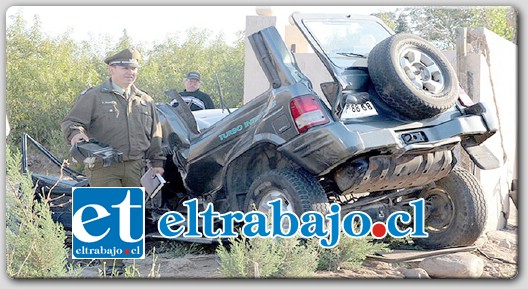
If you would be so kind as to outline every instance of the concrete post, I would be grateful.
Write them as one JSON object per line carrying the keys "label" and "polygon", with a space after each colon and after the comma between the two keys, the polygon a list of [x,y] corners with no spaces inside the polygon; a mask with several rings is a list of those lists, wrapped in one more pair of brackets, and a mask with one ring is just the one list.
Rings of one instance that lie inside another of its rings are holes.
{"label": "concrete post", "polygon": [[474,100],[473,96],[469,94],[468,90],[467,75],[467,66],[466,62],[467,52],[467,27],[461,28],[456,28],[456,41],[457,63],[457,74],[459,82],[463,89],[467,92],[470,97]]}
{"label": "concrete post", "polygon": [[295,53],[306,53],[311,52],[311,49],[306,39],[302,34],[297,26],[293,25],[289,25],[285,27],[285,43],[288,48],[291,52],[292,45],[295,45]]}
{"label": "concrete post", "polygon": [[[268,89],[270,85],[263,71],[259,64],[247,37],[245,43],[245,54],[244,77],[244,90],[243,103],[246,103]],[[276,16],[246,16],[246,35],[248,36],[264,28],[276,25]]]}

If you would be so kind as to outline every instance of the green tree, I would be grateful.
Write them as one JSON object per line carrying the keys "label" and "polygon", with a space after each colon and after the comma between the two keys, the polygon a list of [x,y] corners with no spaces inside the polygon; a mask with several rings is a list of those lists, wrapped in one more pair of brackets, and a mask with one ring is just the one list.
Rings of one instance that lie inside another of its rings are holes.
{"label": "green tree", "polygon": [[59,145],[64,143],[60,129],[60,121],[70,108],[75,95],[77,95],[89,85],[93,85],[100,81],[101,77],[94,68],[94,58],[86,47],[81,47],[67,34],[54,38],[47,37],[40,32],[40,23],[37,16],[34,20],[33,25],[27,28],[21,14],[17,14],[14,20],[14,24],[7,28],[6,33],[6,91],[7,113],[12,129],[11,138],[18,138],[23,131],[30,133],[33,137],[54,148]]}
{"label": "green tree", "polygon": [[487,6],[465,7],[442,7],[429,6],[425,7],[408,7],[396,9],[394,12],[383,12],[374,15],[388,22],[387,24],[391,27],[398,33],[404,32],[416,34],[431,42],[440,49],[454,49],[456,44],[456,29],[463,27],[473,28],[484,27],[512,42],[517,44],[517,11],[511,7],[504,7],[500,6],[494,7]]}
{"label": "green tree", "polygon": [[243,94],[244,44],[242,37],[232,46],[226,44],[222,34],[212,40],[207,36],[212,33],[205,29],[188,29],[186,39],[182,40],[176,36],[172,36],[145,53],[145,60],[137,82],[139,87],[145,90],[159,101],[169,101],[168,97],[163,93],[167,90],[175,88],[179,91],[183,90],[183,79],[188,71],[200,71],[202,79],[201,90],[211,95],[216,107],[220,107],[216,78],[218,76],[225,102],[231,107],[236,107],[242,105]]}
{"label": "green tree", "polygon": [[483,8],[477,9],[472,9],[470,13],[472,15],[473,23],[471,23],[470,27],[485,27],[489,30],[495,33],[516,44],[517,44],[517,16],[518,12],[512,7],[492,7],[484,9]]}
{"label": "green tree", "polygon": [[397,25],[398,25],[396,16],[393,12],[385,11],[381,11],[381,12],[373,14],[375,16],[379,18],[388,26],[392,29],[395,30],[397,29]]}
{"label": "green tree", "polygon": [[239,40],[232,45],[226,44],[222,35],[212,38],[210,30],[190,28],[185,38],[169,35],[163,43],[150,46],[146,43],[135,42],[124,29],[123,35],[116,41],[108,37],[103,37],[81,42],[74,41],[68,32],[53,38],[42,33],[39,18],[35,17],[30,25],[24,20],[22,11],[13,16],[6,30],[6,101],[7,115],[12,129],[7,144],[19,146],[21,132],[28,133],[61,158],[67,158],[69,147],[63,138],[60,123],[71,108],[77,96],[86,89],[99,84],[108,77],[106,64],[102,60],[112,53],[131,46],[137,47],[141,52],[143,60],[137,84],[139,88],[145,90],[158,102],[165,102],[169,100],[164,91],[173,88],[183,89],[183,77],[190,70],[201,71],[204,82],[201,89],[210,94],[217,107],[220,107],[216,83],[216,74],[221,84],[225,100],[230,107],[241,106],[243,97],[244,42],[243,34],[239,34]]}

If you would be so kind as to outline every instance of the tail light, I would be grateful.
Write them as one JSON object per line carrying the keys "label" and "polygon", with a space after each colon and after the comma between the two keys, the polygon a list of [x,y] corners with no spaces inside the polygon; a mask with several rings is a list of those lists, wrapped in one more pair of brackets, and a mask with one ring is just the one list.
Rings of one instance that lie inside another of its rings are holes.
{"label": "tail light", "polygon": [[320,125],[330,122],[320,103],[316,97],[312,95],[304,95],[297,97],[293,98],[290,103],[290,108],[292,115],[294,121],[296,125],[299,132],[302,133],[306,132],[309,128]]}
{"label": "tail light", "polygon": [[460,88],[459,91],[460,91],[459,96],[459,100],[461,104],[465,107],[469,107],[473,105],[474,103],[469,96],[464,90],[465,89]]}

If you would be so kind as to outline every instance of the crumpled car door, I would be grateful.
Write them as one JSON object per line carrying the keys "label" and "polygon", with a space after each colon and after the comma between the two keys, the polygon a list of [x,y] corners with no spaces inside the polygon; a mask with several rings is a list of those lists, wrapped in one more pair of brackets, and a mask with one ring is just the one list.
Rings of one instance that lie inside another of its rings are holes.
{"label": "crumpled car door", "polygon": [[261,66],[273,89],[276,89],[282,86],[288,86],[297,82],[303,82],[308,88],[312,88],[312,85],[310,81],[300,70],[293,56],[288,50],[276,28],[273,26],[261,30],[247,37],[254,51],[258,61]]}

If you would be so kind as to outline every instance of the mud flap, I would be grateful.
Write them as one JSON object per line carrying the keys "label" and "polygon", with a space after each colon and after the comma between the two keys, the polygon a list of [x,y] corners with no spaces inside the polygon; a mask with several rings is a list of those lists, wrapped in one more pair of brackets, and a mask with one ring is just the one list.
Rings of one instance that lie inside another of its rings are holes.
{"label": "mud flap", "polygon": [[480,169],[487,170],[499,168],[501,164],[500,160],[495,156],[490,149],[483,145],[468,145],[467,143],[462,145],[464,149],[468,154],[470,158]]}

